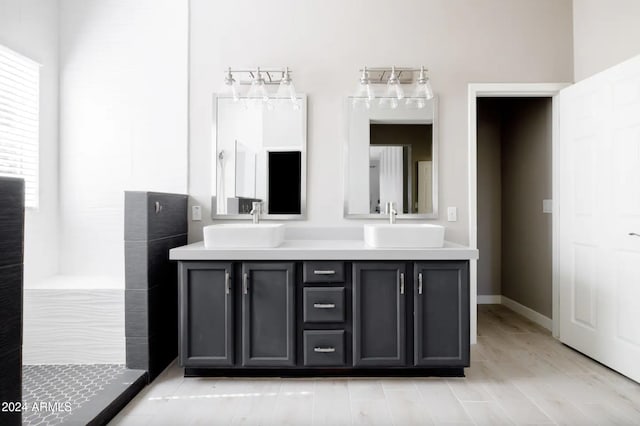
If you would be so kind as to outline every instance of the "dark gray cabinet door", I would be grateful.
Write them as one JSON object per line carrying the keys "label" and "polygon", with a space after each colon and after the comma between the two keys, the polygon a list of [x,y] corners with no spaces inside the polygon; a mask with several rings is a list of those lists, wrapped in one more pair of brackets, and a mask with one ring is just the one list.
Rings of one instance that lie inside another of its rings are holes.
{"label": "dark gray cabinet door", "polygon": [[242,366],[295,366],[295,311],[294,307],[295,293],[295,284],[294,263],[242,263]]}
{"label": "dark gray cabinet door", "polygon": [[416,366],[434,366],[461,367],[469,365],[469,270],[467,261],[432,261],[414,264],[414,362]]}
{"label": "dark gray cabinet door", "polygon": [[404,366],[406,361],[406,293],[405,284],[406,268],[404,263],[382,262],[355,262],[353,266],[353,362],[354,366],[376,367],[381,366]]}
{"label": "dark gray cabinet door", "polygon": [[179,326],[180,330],[180,362],[182,366],[190,367],[227,366],[232,366],[234,361],[233,318],[233,290],[232,264],[217,262],[180,262],[179,302],[180,306]]}

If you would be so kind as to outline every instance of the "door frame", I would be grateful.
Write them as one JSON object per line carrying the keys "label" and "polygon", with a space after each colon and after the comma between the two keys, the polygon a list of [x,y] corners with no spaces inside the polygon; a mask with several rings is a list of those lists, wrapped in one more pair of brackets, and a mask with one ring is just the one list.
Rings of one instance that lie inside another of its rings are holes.
{"label": "door frame", "polygon": [[[469,246],[474,249],[478,249],[477,215],[477,104],[476,100],[480,97],[550,97],[552,101],[552,199],[556,200],[558,164],[555,158],[558,158],[559,110],[556,95],[572,83],[469,83],[468,88],[468,141],[469,235]],[[552,332],[554,337],[559,337],[559,318],[558,311],[559,305],[558,266],[557,234],[558,206],[554,200],[552,210]],[[475,344],[477,340],[477,260],[470,260],[470,317],[471,321],[470,334],[471,344]]]}

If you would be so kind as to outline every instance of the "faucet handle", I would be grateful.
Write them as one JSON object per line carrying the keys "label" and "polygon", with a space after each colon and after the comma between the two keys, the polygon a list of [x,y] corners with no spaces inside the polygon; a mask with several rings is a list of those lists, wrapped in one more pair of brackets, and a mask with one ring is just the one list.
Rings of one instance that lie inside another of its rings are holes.
{"label": "faucet handle", "polygon": [[392,211],[395,210],[395,203],[393,202],[386,202],[385,207],[385,214],[391,214]]}
{"label": "faucet handle", "polygon": [[259,213],[261,213],[262,207],[262,202],[258,201],[254,201],[253,203],[252,201],[252,212]]}

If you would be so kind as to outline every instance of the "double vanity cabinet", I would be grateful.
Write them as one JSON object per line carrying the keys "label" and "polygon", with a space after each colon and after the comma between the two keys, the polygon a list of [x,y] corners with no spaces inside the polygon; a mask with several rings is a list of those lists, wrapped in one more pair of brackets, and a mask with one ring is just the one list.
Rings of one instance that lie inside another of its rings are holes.
{"label": "double vanity cabinet", "polygon": [[185,375],[302,374],[422,374],[463,375],[463,368],[469,365],[469,259],[447,260],[395,260],[374,259],[342,260],[329,259],[317,260],[299,259],[305,253],[298,251],[294,260],[282,260],[271,254],[267,260],[255,259],[259,254],[255,250],[243,259],[241,250],[236,251],[237,259],[228,259],[233,253],[198,249],[173,249],[172,258],[179,260],[179,319],[180,363],[185,369]]}

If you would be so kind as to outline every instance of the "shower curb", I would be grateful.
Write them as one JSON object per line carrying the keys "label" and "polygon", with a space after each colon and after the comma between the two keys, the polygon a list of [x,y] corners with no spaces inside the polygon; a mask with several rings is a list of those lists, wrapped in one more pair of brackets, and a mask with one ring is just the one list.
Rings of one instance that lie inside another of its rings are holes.
{"label": "shower curb", "polygon": [[121,377],[108,385],[97,396],[81,406],[69,417],[64,419],[64,425],[105,425],[117,415],[148,383],[148,373],[143,370],[128,369],[123,372]]}

